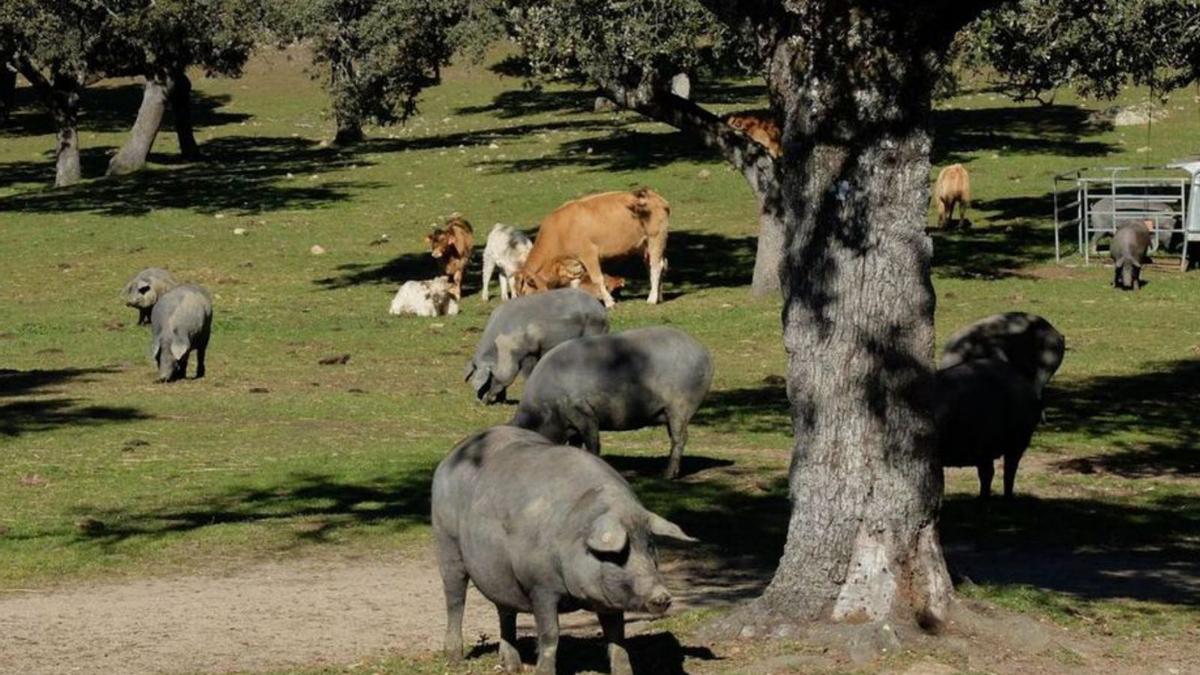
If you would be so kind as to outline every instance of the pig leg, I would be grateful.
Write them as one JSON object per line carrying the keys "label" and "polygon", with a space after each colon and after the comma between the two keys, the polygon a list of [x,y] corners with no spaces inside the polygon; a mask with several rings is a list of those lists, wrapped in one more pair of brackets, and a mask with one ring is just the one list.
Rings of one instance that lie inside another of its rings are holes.
{"label": "pig leg", "polygon": [[602,613],[598,615],[608,647],[607,648],[610,665],[610,674],[615,675],[632,675],[633,672],[625,645],[625,625],[623,613]]}
{"label": "pig leg", "polygon": [[444,645],[444,650],[448,659],[456,662],[461,660],[463,653],[462,624],[468,580],[468,576],[457,543],[442,535],[437,541],[437,557],[443,582],[447,611],[447,628]]}
{"label": "pig leg", "polygon": [[522,672],[522,663],[519,653],[515,646],[517,639],[516,626],[517,612],[509,609],[498,607],[500,626],[500,633],[499,652],[502,668],[508,672]]}
{"label": "pig leg", "polygon": [[585,449],[598,456],[600,454],[601,448],[598,423],[591,411],[579,404],[575,404],[565,411],[566,423],[577,432],[579,438]]}
{"label": "pig leg", "polygon": [[201,346],[196,349],[197,361],[196,376],[195,374],[196,379],[202,379],[205,375],[205,362],[206,346]]}
{"label": "pig leg", "polygon": [[533,612],[538,635],[538,655],[535,675],[556,675],[556,659],[559,637],[558,596],[552,593],[534,593],[533,602]]}
{"label": "pig leg", "polygon": [[668,432],[671,442],[670,455],[664,477],[668,479],[674,479],[678,477],[680,470],[683,451],[687,441],[687,426],[690,416],[676,415],[670,415],[667,421]]}
{"label": "pig leg", "polygon": [[1014,491],[1015,477],[1020,459],[1020,455],[1006,455],[1004,459],[1003,475],[1004,489],[1004,496],[1006,500],[1011,500],[1014,495]]}
{"label": "pig leg", "polygon": [[980,498],[983,499],[990,497],[991,487],[992,480],[994,476],[994,468],[992,460],[989,459],[977,465],[978,474],[980,486]]}

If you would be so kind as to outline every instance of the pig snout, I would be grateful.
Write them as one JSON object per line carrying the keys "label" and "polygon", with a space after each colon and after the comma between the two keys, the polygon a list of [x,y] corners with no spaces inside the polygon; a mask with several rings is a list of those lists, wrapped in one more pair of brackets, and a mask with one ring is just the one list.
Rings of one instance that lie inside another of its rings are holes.
{"label": "pig snout", "polygon": [[660,615],[665,613],[670,607],[672,600],[670,593],[662,586],[658,586],[653,589],[646,601],[646,611]]}

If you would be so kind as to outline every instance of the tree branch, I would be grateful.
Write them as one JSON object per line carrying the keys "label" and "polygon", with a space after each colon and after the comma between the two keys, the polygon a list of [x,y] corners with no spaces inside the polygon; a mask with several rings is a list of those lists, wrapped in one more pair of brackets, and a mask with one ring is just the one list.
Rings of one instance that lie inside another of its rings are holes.
{"label": "tree branch", "polygon": [[765,147],[730,127],[714,114],[694,102],[658,88],[645,81],[634,88],[613,80],[598,79],[598,84],[617,104],[656,120],[692,134],[708,147],[717,151],[731,164],[744,173],[750,170],[773,172],[775,161]]}

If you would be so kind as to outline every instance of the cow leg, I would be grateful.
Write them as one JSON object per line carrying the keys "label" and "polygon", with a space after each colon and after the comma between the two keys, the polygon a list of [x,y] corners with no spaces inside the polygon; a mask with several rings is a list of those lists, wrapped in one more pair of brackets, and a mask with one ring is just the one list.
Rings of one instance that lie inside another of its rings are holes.
{"label": "cow leg", "polygon": [[990,497],[991,485],[994,475],[994,468],[993,461],[989,459],[977,466],[980,488],[980,499],[986,499]]}
{"label": "cow leg", "polygon": [[610,308],[614,306],[615,302],[608,290],[604,280],[597,251],[593,251],[579,257],[585,268],[589,279],[599,290],[603,302],[605,306]]}
{"label": "cow leg", "polygon": [[[495,269],[495,262],[489,256],[485,256],[483,261],[481,298],[483,302],[487,302],[489,298],[489,285]],[[501,272],[500,277],[501,300],[505,299],[505,281],[503,272]]]}
{"label": "cow leg", "polygon": [[938,217],[938,228],[944,228],[947,221],[946,204],[940,197],[935,199]]}
{"label": "cow leg", "polygon": [[650,279],[650,290],[647,300],[648,304],[656,304],[662,301],[662,294],[661,279],[666,263],[664,252],[666,242],[664,237],[661,242],[650,240],[646,254]]}
{"label": "cow leg", "polygon": [[[508,276],[502,271],[498,276],[500,291],[500,296],[502,301],[506,301],[511,298],[510,282]],[[486,299],[486,284],[485,286],[485,301]]]}

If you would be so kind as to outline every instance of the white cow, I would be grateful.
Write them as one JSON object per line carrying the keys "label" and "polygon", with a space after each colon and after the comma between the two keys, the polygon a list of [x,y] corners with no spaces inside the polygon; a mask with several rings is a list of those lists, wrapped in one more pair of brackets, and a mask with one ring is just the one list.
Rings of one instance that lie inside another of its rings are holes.
{"label": "white cow", "polygon": [[436,277],[432,279],[421,281],[412,280],[404,283],[391,301],[389,313],[393,315],[413,315],[421,317],[434,317],[459,314],[458,302],[454,294],[454,284],[448,277]]}
{"label": "white cow", "polygon": [[500,268],[499,280],[501,300],[507,300],[515,295],[511,277],[523,266],[533,244],[527,235],[513,227],[497,223],[493,227],[488,236],[483,256],[482,287],[481,297],[485,303],[489,299],[489,284],[496,267]]}

